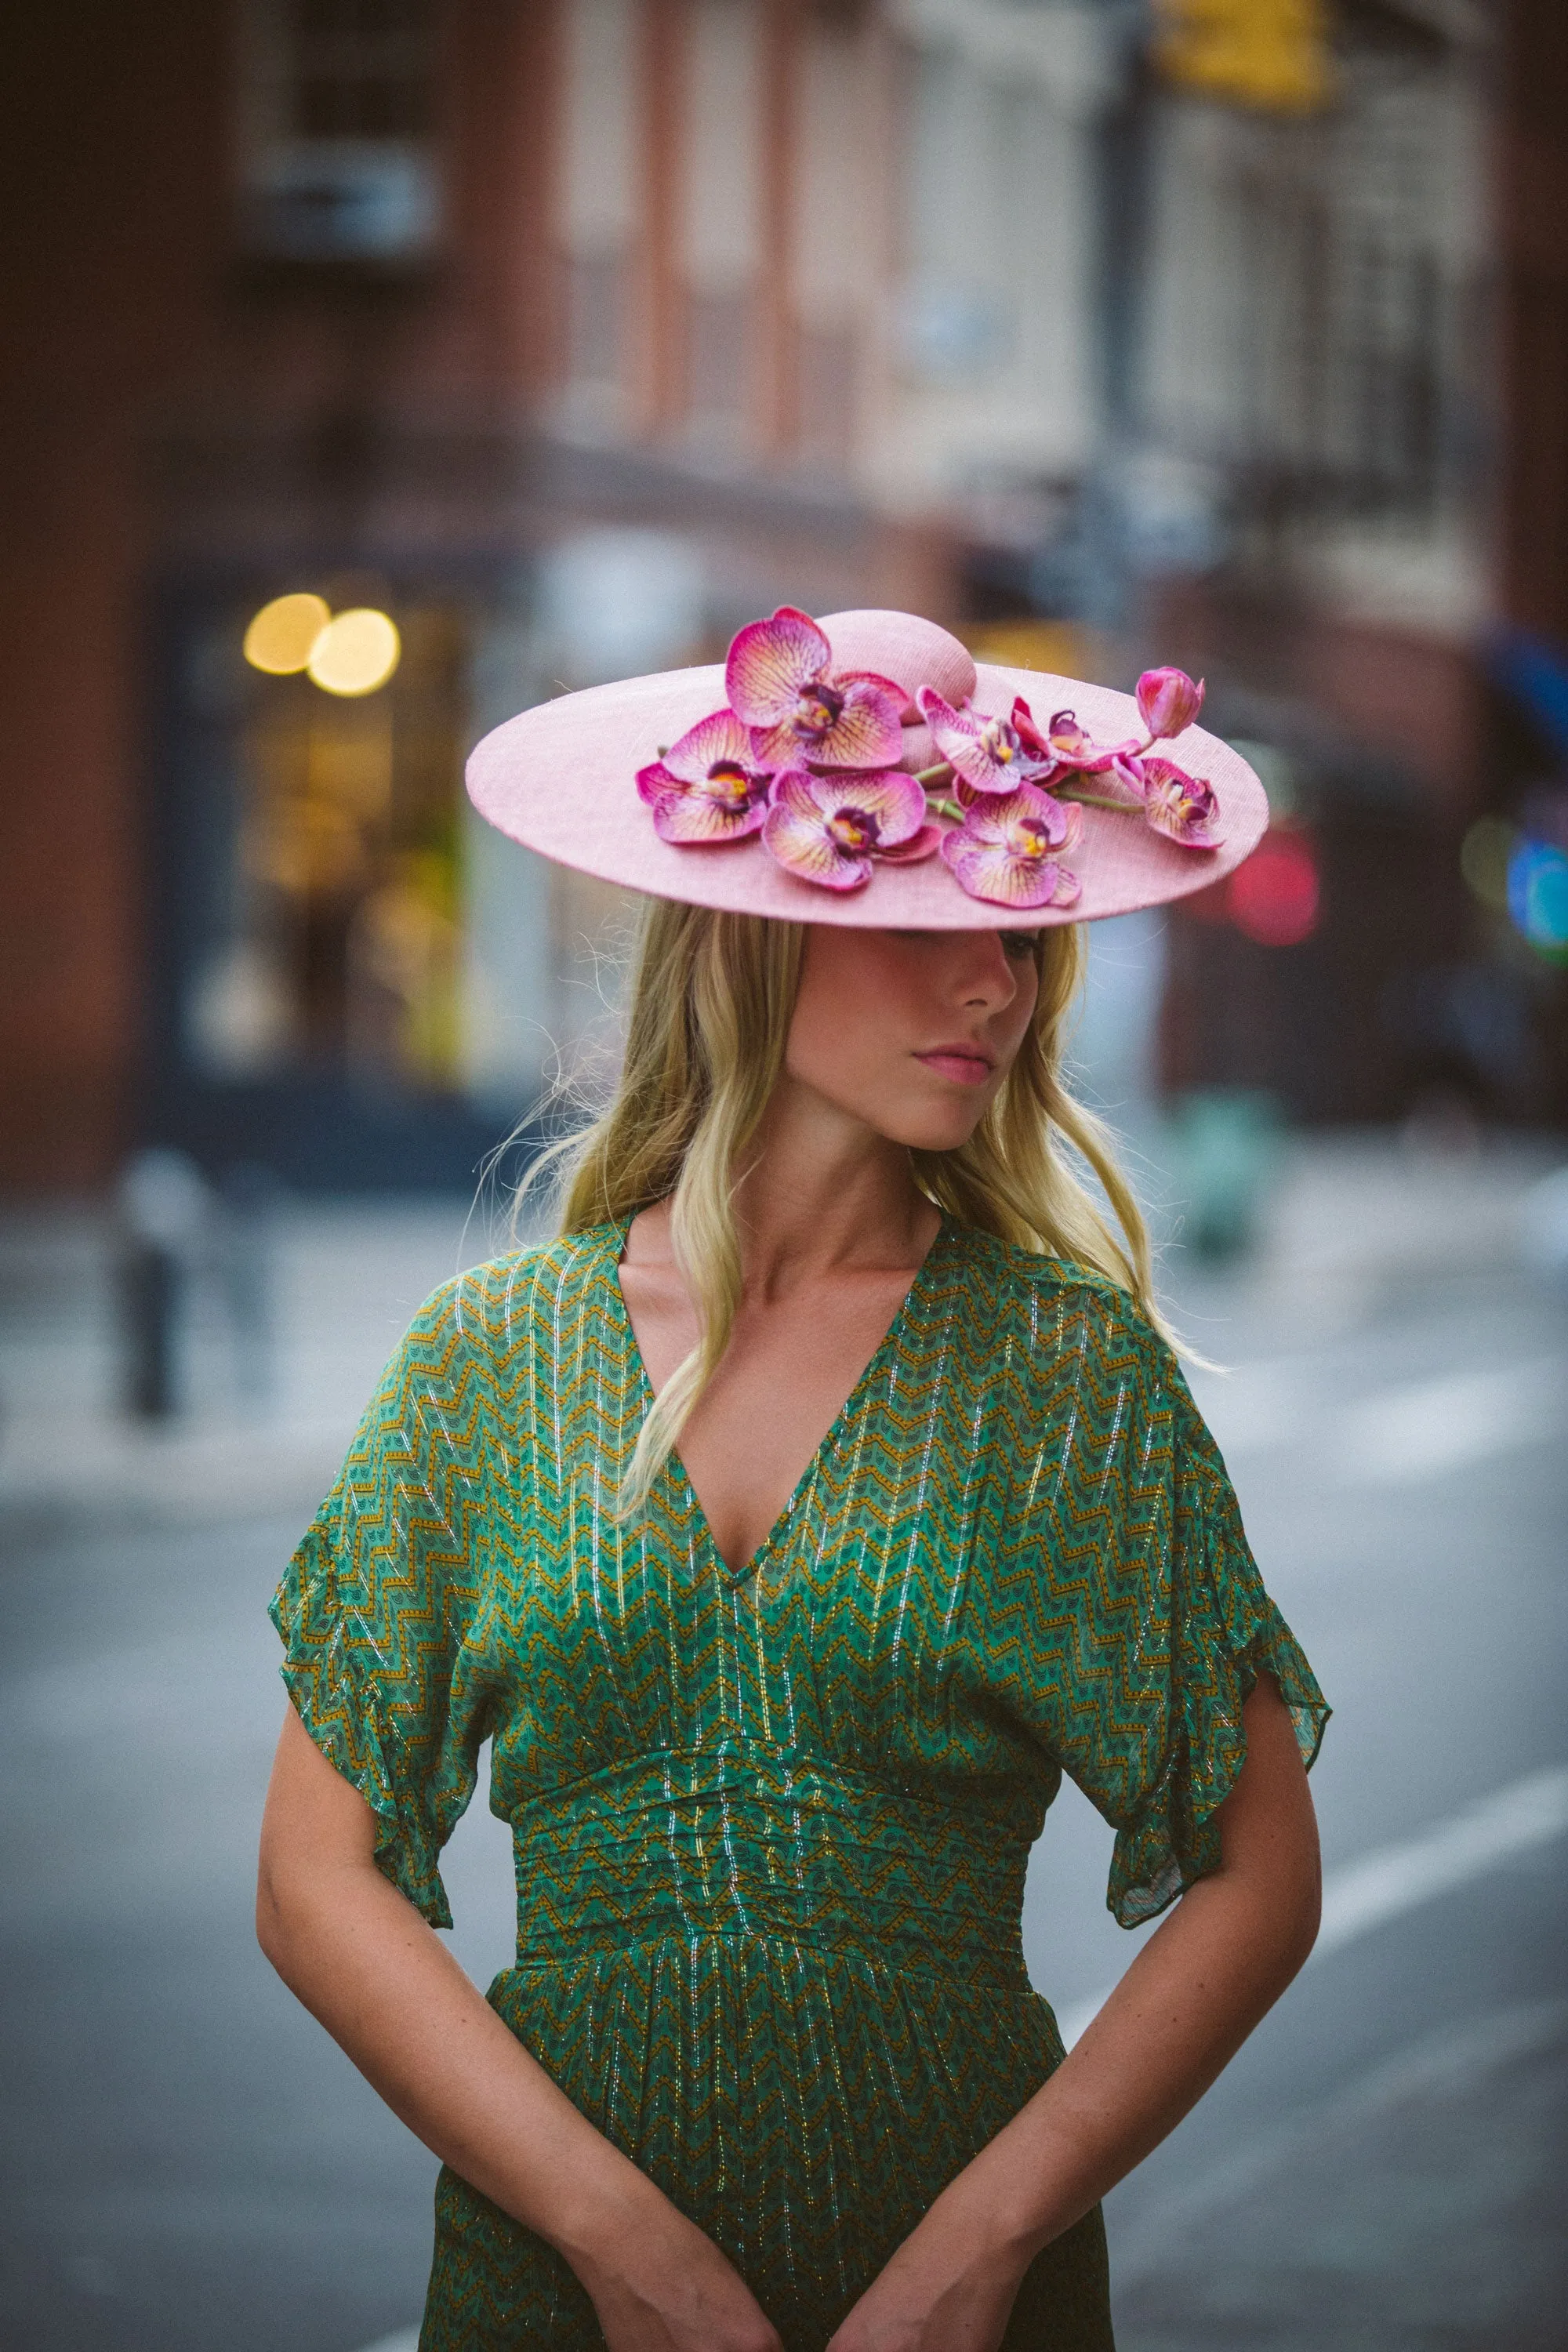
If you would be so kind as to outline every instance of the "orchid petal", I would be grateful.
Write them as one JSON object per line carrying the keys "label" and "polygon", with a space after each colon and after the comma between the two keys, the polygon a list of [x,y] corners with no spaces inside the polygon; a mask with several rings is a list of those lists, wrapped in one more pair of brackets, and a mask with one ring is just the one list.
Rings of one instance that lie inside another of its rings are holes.
{"label": "orchid petal", "polygon": [[936,852],[945,835],[942,826],[928,822],[909,840],[890,846],[879,845],[877,855],[879,862],[894,865],[911,864],[922,861]]}
{"label": "orchid petal", "polygon": [[703,782],[713,765],[722,761],[752,766],[750,730],[735,712],[727,708],[712,713],[695,723],[663,755],[665,766],[682,782],[694,784]]}
{"label": "orchid petal", "polygon": [[819,737],[803,739],[796,749],[815,764],[863,770],[887,766],[902,757],[902,691],[871,677],[840,682],[844,697],[842,710],[830,727]]}
{"label": "orchid petal", "polygon": [[751,731],[751,757],[755,764],[776,771],[808,761],[815,767],[868,770],[890,766],[903,757],[903,732],[894,692],[876,681],[859,680],[844,687],[819,681],[819,691],[840,701],[837,714],[821,729],[807,729],[795,717]]}
{"label": "orchid petal", "polygon": [[1052,714],[1046,731],[1046,747],[1053,758],[1061,764],[1077,767],[1094,760],[1096,748],[1071,709],[1064,709]]}
{"label": "orchid petal", "polygon": [[973,710],[967,704],[961,709],[954,709],[937,690],[923,685],[917,694],[918,705],[939,752],[951,762],[954,752],[973,746],[978,737],[979,723]]}
{"label": "orchid petal", "polygon": [[803,816],[820,816],[823,813],[813,794],[816,780],[796,766],[773,776],[768,795],[770,806],[782,805]]}
{"label": "orchid petal", "polygon": [[811,778],[807,787],[812,802],[826,818],[850,807],[863,812],[877,821],[879,851],[884,846],[897,846],[912,838],[928,818],[925,791],[912,777],[895,770],[872,772],[842,771]]}
{"label": "orchid petal", "polygon": [[956,710],[931,688],[921,688],[919,703],[938,749],[963,783],[980,793],[1009,793],[1049,767],[1051,761],[1036,748],[1040,740],[1031,726],[1026,742],[1010,720],[998,720],[967,707]]}
{"label": "orchid petal", "polygon": [[1114,773],[1119,776],[1139,755],[1141,748],[1136,739],[1129,738],[1117,746],[1096,746],[1086,738],[1086,755],[1077,763],[1079,772],[1096,774]]}
{"label": "orchid petal", "polygon": [[[769,811],[763,801],[740,811],[725,807],[701,792],[682,787],[656,795],[643,793],[651,803],[654,828],[662,839],[678,845],[705,845],[740,839],[762,830]],[[639,775],[639,792],[644,788]]]}
{"label": "orchid petal", "polygon": [[1052,903],[1061,877],[1055,861],[1017,856],[1004,845],[986,845],[967,836],[965,827],[943,836],[941,854],[964,891],[973,898],[1017,908],[1030,908]]}
{"label": "orchid petal", "polygon": [[750,728],[770,728],[783,721],[794,709],[802,689],[826,672],[831,658],[828,639],[808,614],[788,605],[779,607],[771,617],[743,626],[731,641],[726,662],[725,685],[731,706]]}
{"label": "orchid petal", "polygon": [[1204,780],[1193,777],[1162,756],[1147,757],[1142,763],[1145,781],[1144,813],[1150,825],[1184,847],[1205,849],[1219,845],[1224,836],[1217,824],[1218,803],[1211,786]]}
{"label": "orchid petal", "polygon": [[1147,786],[1142,759],[1136,751],[1127,751],[1114,754],[1105,773],[1129,794],[1131,802],[1142,803]]}
{"label": "orchid petal", "polygon": [[868,856],[847,856],[827,833],[822,812],[810,803],[803,810],[798,794],[790,793],[769,806],[763,828],[763,845],[782,866],[805,881],[843,892],[863,887],[870,878],[873,860]]}
{"label": "orchid petal", "polygon": [[636,782],[639,797],[647,803],[657,806],[660,800],[679,794],[685,790],[685,780],[676,775],[663,763],[655,763],[637,771]]}
{"label": "orchid petal", "polygon": [[769,777],[752,764],[748,730],[728,709],[710,714],[681,736],[662,760],[637,772],[638,796],[655,811],[656,830],[667,840],[694,843],[740,837],[760,829],[764,815]]}
{"label": "orchid petal", "polygon": [[1011,723],[1037,771],[1037,780],[1049,773],[1057,763],[1056,755],[1050,744],[1041,733],[1027,702],[1021,696],[1016,698],[1011,715]]}
{"label": "orchid petal", "polygon": [[991,795],[973,803],[966,815],[963,830],[973,838],[985,843],[1009,843],[1020,849],[1028,834],[1037,835],[1048,847],[1055,848],[1076,837],[1069,806],[1037,786],[1027,783],[1016,786],[1007,795]]}
{"label": "orchid petal", "polygon": [[1055,852],[1079,834],[1082,812],[1068,808],[1037,787],[1025,783],[1008,794],[990,796],[971,807],[963,824],[943,836],[940,852],[964,890],[973,897],[1021,908],[1072,901],[1079,886],[1058,863]]}

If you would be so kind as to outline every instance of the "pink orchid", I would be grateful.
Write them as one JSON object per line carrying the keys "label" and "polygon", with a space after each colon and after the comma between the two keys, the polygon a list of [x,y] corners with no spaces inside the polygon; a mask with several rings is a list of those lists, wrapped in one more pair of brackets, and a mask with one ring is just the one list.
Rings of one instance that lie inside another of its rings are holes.
{"label": "pink orchid", "polygon": [[1008,794],[978,799],[967,811],[963,824],[942,835],[941,855],[970,897],[1017,908],[1071,905],[1081,894],[1079,879],[1058,862],[1056,852],[1070,847],[1082,834],[1082,811],[1074,804],[1066,804],[1027,782]]}
{"label": "pink orchid", "polygon": [[1204,681],[1194,682],[1180,668],[1166,667],[1148,670],[1139,677],[1136,693],[1139,709],[1148,731],[1149,743],[1178,735],[1194,722],[1202,708],[1205,689]]}
{"label": "pink orchid", "polygon": [[652,809],[654,827],[662,839],[682,846],[736,840],[762,830],[766,815],[770,776],[754,766],[749,730],[731,710],[723,709],[700,720],[664,753],[660,761],[637,772],[637,793]]}
{"label": "pink orchid", "polygon": [[770,618],[742,626],[731,644],[726,665],[726,689],[733,710],[752,731],[752,755],[756,764],[779,772],[810,766],[867,771],[893,766],[901,755],[904,690],[890,680],[868,672],[833,670],[830,642],[813,619],[795,607],[780,606]]}
{"label": "pink orchid", "polygon": [[1069,708],[1054,712],[1043,732],[1037,725],[1027,705],[1019,698],[1014,705],[1014,723],[1021,737],[1040,758],[1049,762],[1047,773],[1109,774],[1141,798],[1142,787],[1137,759],[1139,747],[1133,738],[1115,746],[1097,745]]}
{"label": "pink orchid", "polygon": [[938,751],[962,783],[985,793],[1011,793],[1021,782],[1036,781],[1051,771],[1056,758],[1035,729],[1026,703],[1016,698],[1010,721],[975,711],[968,702],[955,709],[933,688],[922,686],[916,698]]}
{"label": "pink orchid", "polygon": [[801,879],[842,892],[861,887],[870,879],[875,860],[908,863],[931,855],[938,845],[941,829],[928,823],[925,793],[913,777],[897,771],[837,772],[818,777],[795,769],[775,778],[763,833],[763,844],[780,864]]}
{"label": "pink orchid", "polygon": [[1141,763],[1144,780],[1144,814],[1150,824],[1185,847],[1208,848],[1218,846],[1224,836],[1216,828],[1217,801],[1208,782],[1190,775],[1163,756],[1145,757]]}

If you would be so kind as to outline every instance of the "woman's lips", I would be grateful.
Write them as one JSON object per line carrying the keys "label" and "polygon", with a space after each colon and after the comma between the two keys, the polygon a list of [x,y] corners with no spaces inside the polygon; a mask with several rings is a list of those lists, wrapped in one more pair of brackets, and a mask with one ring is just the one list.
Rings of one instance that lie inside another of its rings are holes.
{"label": "woman's lips", "polygon": [[993,1075],[994,1064],[979,1048],[959,1045],[951,1045],[916,1054],[915,1057],[938,1075],[963,1085],[977,1086],[986,1081]]}

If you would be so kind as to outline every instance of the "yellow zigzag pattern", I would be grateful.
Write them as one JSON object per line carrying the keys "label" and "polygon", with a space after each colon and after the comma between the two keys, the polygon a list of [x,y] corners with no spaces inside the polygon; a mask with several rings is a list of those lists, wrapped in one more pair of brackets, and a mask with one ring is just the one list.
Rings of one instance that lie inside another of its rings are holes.
{"label": "yellow zigzag pattern", "polygon": [[[642,1524],[618,1526],[610,1506],[650,1396],[615,1274],[625,1228],[616,1224],[481,1267],[436,1294],[398,1350],[273,1604],[290,1693],[314,1739],[374,1809],[381,1866],[437,1926],[450,1924],[437,1854],[474,1789],[479,1746],[492,1739],[492,1802],[515,1832],[519,1952],[489,1998],[578,2105],[723,2247],[795,2352],[816,2352],[941,2189],[1060,2063],[1055,2020],[1026,1979],[1018,1929],[1026,1860],[1065,1770],[1119,1831],[1109,1901],[1124,1924],[1147,1918],[1218,1858],[1213,1816],[1242,1762],[1241,1705],[1260,1668],[1277,1677],[1310,1759],[1327,1712],[1307,1663],[1261,1586],[1221,1461],[1167,1349],[1104,1279],[949,1224],[773,1533],[740,1577],[721,1563],[679,1463],[668,1465]],[[423,2352],[602,2346],[591,2303],[561,2257],[448,2172],[442,2175]],[[1006,2332],[1012,2352],[1099,2352],[1111,2343],[1098,2213],[1037,2258]]]}

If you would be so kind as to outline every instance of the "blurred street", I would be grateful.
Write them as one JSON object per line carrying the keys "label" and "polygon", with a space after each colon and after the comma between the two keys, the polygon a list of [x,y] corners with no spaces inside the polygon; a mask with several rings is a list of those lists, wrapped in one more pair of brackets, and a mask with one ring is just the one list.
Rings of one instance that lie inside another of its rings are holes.
{"label": "blurred street", "polygon": [[[0,2352],[416,2352],[435,2167],[268,1970],[252,1933],[255,1842],[283,1698],[267,1601],[412,1313],[446,1276],[507,1245],[466,1194],[609,1077],[638,898],[591,856],[555,864],[468,801],[465,763],[515,714],[661,671],[719,677],[740,632],[786,604],[823,623],[837,698],[867,616],[916,614],[942,629],[985,729],[1026,710],[1058,750],[1115,707],[1121,824],[1155,826],[1168,898],[1091,925],[1072,1082],[1121,1134],[1186,1339],[1261,1562],[1336,1711],[1315,1780],[1328,1870],[1324,1932],[1308,1970],[1196,2112],[1109,2202],[1121,2352],[1568,2352],[1568,9],[1562,0],[65,0],[8,27],[4,276],[23,325],[0,356]],[[1071,2042],[1134,1951],[1103,1908],[1111,1834],[1069,1787],[1030,1870],[1025,1948]],[[447,1856],[457,1951],[482,1984],[511,1956],[510,1842],[481,1792]],[[1267,830],[1232,872],[1226,802],[1238,756],[1262,788]],[[1070,801],[1100,767],[1028,768]],[[614,825],[661,824],[637,793],[637,753]],[[823,766],[807,696],[787,756]],[[565,760],[559,807],[599,782]]]}
{"label": "blurred street", "polygon": [[[1552,1155],[1518,1146],[1436,1158],[1346,1135],[1290,1148],[1257,1252],[1237,1272],[1201,1273],[1174,1250],[1169,1281],[1192,1344],[1236,1370],[1194,1380],[1230,1461],[1266,1575],[1337,1709],[1315,1781],[1330,1882],[1324,1948],[1198,2112],[1110,2200],[1121,2352],[1552,2352],[1568,2343],[1568,2261],[1560,2223],[1568,2084],[1568,1747],[1559,1675],[1568,1592],[1568,1301],[1521,1256],[1520,1204]],[[189,1414],[168,1434],[141,1435],[115,1419],[102,1233],[58,1213],[0,1225],[6,1335],[0,1351],[0,1693],[5,1773],[1,2342],[34,2352],[355,2352],[416,2322],[428,2250],[432,2165],[268,1970],[250,1929],[254,1837],[282,1697],[264,1603],[382,1361],[425,1291],[492,1242],[439,1202],[279,1212],[271,1403],[259,1412],[237,1393],[220,1318],[198,1302]],[[1032,1971],[1071,2030],[1133,1949],[1101,1908],[1110,1835],[1069,1790],[1037,1854],[1025,1924]],[[482,1982],[510,1957],[508,1836],[477,1801],[448,1853],[458,1951]]]}

